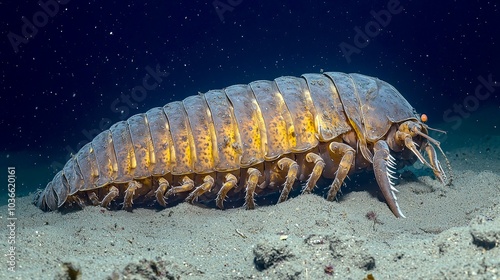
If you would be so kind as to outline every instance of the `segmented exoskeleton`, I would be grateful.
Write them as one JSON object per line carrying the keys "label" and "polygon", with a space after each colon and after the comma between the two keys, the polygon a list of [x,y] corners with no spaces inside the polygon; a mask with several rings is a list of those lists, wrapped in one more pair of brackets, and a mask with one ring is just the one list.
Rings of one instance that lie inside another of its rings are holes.
{"label": "segmented exoskeleton", "polygon": [[[420,119],[413,108],[394,87],[379,79],[358,74],[328,72],[321,74],[305,74],[300,77],[281,77],[271,81],[256,81],[246,85],[234,85],[221,90],[213,90],[156,108],[117,123],[97,136],[68,161],[64,167],[35,199],[35,204],[43,210],[52,210],[71,205],[99,205],[105,207],[131,209],[133,204],[166,206],[180,200],[195,201],[215,201],[218,208],[223,208],[225,199],[243,199],[247,209],[255,208],[254,197],[280,191],[279,202],[285,201],[297,180],[306,181],[301,192],[310,193],[321,176],[334,179],[328,191],[327,200],[333,200],[347,175],[361,169],[373,168],[376,179],[391,210],[398,217],[404,217],[396,201],[395,188],[392,182],[396,161],[402,165],[415,162],[416,158],[432,169],[436,177],[443,183],[447,181],[445,173],[438,160],[431,142],[442,152],[438,142],[428,136],[428,128]],[[429,162],[420,153],[425,150],[428,155]]]}

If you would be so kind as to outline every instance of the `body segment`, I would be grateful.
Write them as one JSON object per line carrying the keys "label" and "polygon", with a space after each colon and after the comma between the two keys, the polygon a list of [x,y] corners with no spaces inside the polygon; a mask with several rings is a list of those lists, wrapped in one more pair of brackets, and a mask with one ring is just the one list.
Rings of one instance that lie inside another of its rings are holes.
{"label": "body segment", "polygon": [[[327,198],[333,200],[347,175],[372,164],[379,184],[392,212],[399,217],[404,216],[396,203],[395,188],[391,180],[393,160],[420,160],[432,169],[438,178],[444,182],[446,178],[430,142],[439,147],[439,143],[427,136],[427,126],[421,122],[411,106],[392,86],[378,79],[358,74],[329,72],[322,74],[305,74],[300,77],[281,77],[271,81],[256,81],[246,85],[236,85],[220,90],[213,90],[156,108],[117,123],[83,147],[36,197],[35,204],[43,210],[53,210],[75,204],[82,206],[90,204],[113,208],[120,207],[127,209],[141,205],[152,206],[156,204],[164,207],[177,201],[213,201],[222,209],[225,201],[243,199],[246,208],[254,208],[254,196],[280,192],[279,202],[285,201],[297,180],[306,182],[302,192],[311,192],[320,176],[333,179]],[[430,163],[420,154],[417,146],[429,155]]]}

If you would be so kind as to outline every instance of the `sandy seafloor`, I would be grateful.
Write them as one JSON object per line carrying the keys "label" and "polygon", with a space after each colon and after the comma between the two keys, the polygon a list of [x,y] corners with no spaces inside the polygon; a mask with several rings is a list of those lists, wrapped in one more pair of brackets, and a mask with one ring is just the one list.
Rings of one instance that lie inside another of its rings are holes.
{"label": "sandy seafloor", "polygon": [[[106,210],[96,207],[87,207],[83,210],[64,214],[58,212],[44,213],[31,204],[32,196],[17,198],[16,248],[17,264],[16,273],[7,271],[5,256],[0,267],[0,279],[131,279],[365,279],[467,279],[500,279],[500,133],[497,124],[478,122],[479,117],[498,116],[498,107],[487,113],[476,112],[476,118],[470,118],[457,130],[451,130],[443,146],[453,166],[454,178],[452,187],[444,186],[434,179],[431,173],[416,169],[417,177],[403,176],[398,185],[398,201],[407,219],[396,219],[383,200],[378,198],[378,187],[371,182],[353,189],[346,188],[339,202],[330,202],[317,195],[300,195],[278,205],[262,206],[249,212],[241,208],[228,210],[207,209],[185,203],[164,210],[136,209],[132,212]],[[0,212],[2,223],[2,235],[5,239],[7,207],[2,205]],[[367,219],[366,214],[372,210],[378,215],[378,224]],[[0,247],[3,255],[8,250],[6,241],[2,240]],[[347,186],[355,184],[352,177]],[[324,271],[329,265],[332,271]]]}

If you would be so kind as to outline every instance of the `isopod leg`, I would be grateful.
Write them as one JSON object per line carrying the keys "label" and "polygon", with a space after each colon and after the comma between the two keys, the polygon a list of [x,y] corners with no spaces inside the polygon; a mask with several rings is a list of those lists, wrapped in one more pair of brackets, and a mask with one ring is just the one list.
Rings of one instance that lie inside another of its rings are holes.
{"label": "isopod leg", "polygon": [[312,191],[321,175],[325,166],[325,163],[323,159],[318,155],[314,153],[308,153],[306,156],[306,160],[309,162],[314,162],[315,166],[314,164],[313,170],[309,177],[309,178],[306,183],[306,185],[302,192],[303,194],[305,193],[309,193]]}
{"label": "isopod leg", "polygon": [[160,178],[159,181],[159,186],[155,192],[156,199],[159,204],[164,207],[166,207],[167,206],[166,201],[164,196],[168,189],[169,185],[168,181],[166,179],[162,178]]}
{"label": "isopod leg", "polygon": [[186,199],[186,201],[190,202],[190,203],[194,202],[197,198],[206,192],[210,191],[215,182],[213,177],[209,175],[208,175],[203,178],[204,183],[197,187],[190,193]]}
{"label": "isopod leg", "polygon": [[[432,169],[437,178],[444,184],[451,185],[453,178],[451,166],[449,161],[445,154],[442,150],[440,146],[440,142],[432,138],[420,130],[422,129],[421,125],[412,121],[407,121],[400,125],[396,134],[396,141],[404,141],[405,146],[407,146],[418,158],[422,163]],[[448,174],[450,175],[448,183],[446,183],[447,178],[442,167],[437,159],[436,153],[433,147],[429,144],[425,147],[428,155],[430,159],[431,163],[429,164],[415,147],[415,143],[413,141],[411,137],[416,136],[414,135],[418,135],[426,139],[437,147],[442,154],[445,159],[450,173]]]}
{"label": "isopod leg", "polygon": [[225,182],[219,191],[216,198],[216,204],[219,209],[224,209],[223,203],[225,199],[227,194],[230,190],[236,186],[237,182],[237,178],[233,174],[229,173],[225,175]]}
{"label": "isopod leg", "polygon": [[119,195],[119,191],[116,187],[112,186],[107,194],[100,203],[101,207],[107,208],[112,201]]}
{"label": "isopod leg", "polygon": [[393,177],[389,172],[394,172],[387,167],[394,167],[394,161],[390,155],[389,148],[386,142],[382,140],[375,142],[374,148],[375,154],[374,153],[373,166],[376,180],[389,207],[393,213],[397,217],[405,217],[400,208],[397,202],[397,198],[395,194],[398,190],[394,186],[390,179]]}
{"label": "isopod leg", "polygon": [[83,209],[85,206],[85,202],[76,195],[72,195],[74,196],[68,196],[68,197],[67,201],[68,205],[73,205],[71,204],[76,203],[79,207]]}
{"label": "isopod leg", "polygon": [[246,182],[245,188],[246,192],[245,197],[245,205],[246,209],[254,209],[255,207],[254,197],[255,189],[257,185],[258,181],[258,179],[261,175],[260,171],[254,168],[249,168],[247,172],[248,174],[248,178]]}
{"label": "isopod leg", "polygon": [[404,142],[405,146],[409,149],[415,154],[422,164],[426,165],[427,167],[431,168],[433,167],[429,164],[418,150],[417,148],[417,144],[413,141],[412,137],[409,133],[398,131],[396,133],[396,140]]}
{"label": "isopod leg", "polygon": [[135,195],[135,191],[143,186],[138,182],[136,181],[132,181],[128,183],[127,191],[126,189],[124,199],[123,205],[123,209],[129,209],[132,207],[133,203],[133,196]]}
{"label": "isopod leg", "polygon": [[87,194],[89,199],[90,199],[91,203],[92,201],[93,206],[96,206],[100,205],[100,202],[95,192],[91,192]]}
{"label": "isopod leg", "polygon": [[336,195],[343,183],[353,163],[355,154],[355,150],[347,144],[335,142],[331,142],[329,146],[330,151],[335,155],[341,156],[341,158],[338,169],[337,169],[334,181],[331,185],[328,193],[327,200],[332,201],[335,199]]}
{"label": "isopod leg", "polygon": [[180,186],[174,187],[169,190],[168,191],[165,196],[167,199],[170,195],[183,192],[187,192],[191,191],[194,187],[194,181],[188,177],[186,176],[184,176],[182,180],[182,185]]}
{"label": "isopod leg", "polygon": [[288,169],[288,173],[287,174],[285,183],[283,184],[283,188],[281,192],[281,194],[279,198],[278,203],[280,203],[284,201],[288,198],[289,192],[290,192],[297,177],[297,175],[299,167],[296,161],[293,160],[289,158],[282,158],[277,162],[278,167],[282,170]]}
{"label": "isopod leg", "polygon": [[441,183],[446,184],[447,177],[438,159],[437,160],[437,155],[435,149],[430,145],[432,144],[427,144],[425,148],[427,154],[430,160],[430,163],[433,168],[433,172],[435,176]]}

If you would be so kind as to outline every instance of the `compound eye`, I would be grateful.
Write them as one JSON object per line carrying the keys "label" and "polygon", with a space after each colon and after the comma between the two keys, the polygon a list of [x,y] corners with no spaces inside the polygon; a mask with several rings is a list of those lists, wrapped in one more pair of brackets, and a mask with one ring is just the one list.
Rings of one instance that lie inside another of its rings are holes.
{"label": "compound eye", "polygon": [[428,118],[426,114],[422,114],[420,118],[422,122],[425,122],[423,123],[427,122]]}

